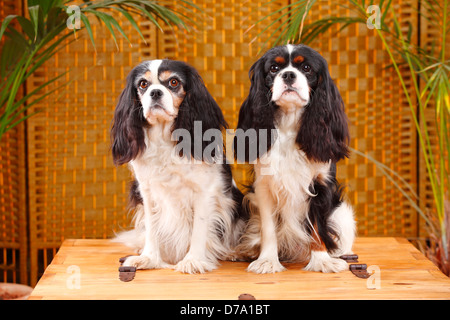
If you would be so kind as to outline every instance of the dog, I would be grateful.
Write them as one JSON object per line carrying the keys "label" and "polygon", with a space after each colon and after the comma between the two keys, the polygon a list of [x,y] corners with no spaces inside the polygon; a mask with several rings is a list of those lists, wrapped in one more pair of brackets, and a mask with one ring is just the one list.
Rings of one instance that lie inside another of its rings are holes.
{"label": "dog", "polygon": [[[134,176],[130,191],[130,206],[135,210],[134,229],[120,233],[114,240],[125,244],[137,250],[139,256],[130,256],[124,261],[123,266],[133,266],[139,269],[171,268],[184,273],[202,273],[216,269],[219,259],[227,259],[240,237],[245,224],[240,208],[243,196],[234,183],[230,166],[217,160],[223,158],[223,144],[221,131],[228,126],[219,107],[206,88],[202,79],[196,70],[184,62],[172,60],[152,60],[143,62],[129,73],[126,86],[120,96],[116,107],[111,131],[113,160],[116,165],[128,164]],[[201,137],[210,132],[216,133],[214,140],[209,143]],[[200,132],[200,140],[196,138]]]}
{"label": "dog", "polygon": [[[254,180],[251,191],[245,196],[244,203],[250,214],[250,220],[236,250],[237,259],[253,260],[247,270],[257,273],[273,273],[286,270],[280,262],[307,262],[305,270],[328,272],[338,272],[348,269],[348,264],[338,256],[351,253],[356,231],[353,209],[343,198],[343,189],[336,179],[336,162],[349,156],[349,131],[342,98],[329,73],[327,63],[321,55],[306,45],[286,45],[272,48],[253,64],[249,73],[251,85],[249,94],[240,109],[237,129],[233,146],[236,158],[241,161],[254,163]],[[252,130],[258,132],[253,137],[247,133]],[[256,152],[249,152],[249,148],[256,145]]]}

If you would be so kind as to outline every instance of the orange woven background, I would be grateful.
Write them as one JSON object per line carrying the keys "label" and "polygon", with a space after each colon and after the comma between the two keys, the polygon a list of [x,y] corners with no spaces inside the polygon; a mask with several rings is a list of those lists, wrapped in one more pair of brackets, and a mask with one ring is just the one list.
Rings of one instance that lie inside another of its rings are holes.
{"label": "orange woven background", "polygon": [[[58,91],[59,100],[48,99],[34,108],[42,111],[1,139],[0,151],[0,281],[28,282],[34,285],[64,239],[71,238],[109,238],[116,231],[129,226],[130,218],[127,211],[127,190],[130,174],[126,167],[115,168],[111,160],[109,133],[115,105],[129,71],[143,59],[168,58],[186,61],[198,69],[211,93],[220,105],[231,128],[235,128],[239,109],[249,90],[248,69],[258,58],[258,52],[265,40],[264,36],[250,45],[251,41],[265,26],[259,25],[246,32],[259,19],[290,1],[277,1],[267,5],[267,1],[195,0],[196,4],[205,11],[207,17],[199,21],[198,30],[188,33],[167,28],[163,34],[148,22],[139,22],[148,44],[142,41],[134,29],[125,20],[120,23],[133,44],[118,36],[119,51],[110,34],[93,19],[92,24],[96,45],[95,51],[85,31],[78,33],[78,39],[56,55],[27,82],[27,90],[31,90],[60,73],[71,70],[62,81],[72,81],[65,91]],[[313,45],[329,62],[331,74],[339,86],[351,124],[351,147],[368,154],[397,172],[417,189],[417,159],[415,131],[394,70],[387,68],[390,62],[373,30],[361,25],[348,28],[337,36],[334,29],[325,36],[317,38]],[[338,164],[338,177],[347,187],[347,196],[356,209],[359,235],[418,236],[417,215],[402,195],[368,159],[353,154],[350,159]],[[312,11],[307,20],[312,21],[329,13],[347,15],[347,10],[332,6],[333,0],[319,2],[319,9]],[[402,20],[417,24],[414,1],[401,1],[396,7]],[[11,13],[22,14],[22,1],[8,0],[0,2],[0,19]],[[237,182],[245,182],[248,178],[245,166],[233,166],[233,173]]]}

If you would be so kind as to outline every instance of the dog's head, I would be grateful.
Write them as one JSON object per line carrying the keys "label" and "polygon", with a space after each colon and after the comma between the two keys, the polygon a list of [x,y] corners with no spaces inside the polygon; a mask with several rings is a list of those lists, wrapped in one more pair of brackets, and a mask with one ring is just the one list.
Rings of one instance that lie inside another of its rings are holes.
{"label": "dog's head", "polygon": [[[251,68],[249,74],[251,82],[250,93],[240,109],[238,128],[245,130],[252,128],[257,130],[264,129],[276,129],[276,120],[281,112],[285,114],[292,112],[301,111],[300,123],[296,141],[299,146],[305,153],[310,160],[325,162],[331,160],[335,162],[349,155],[348,146],[349,136],[343,101],[337,88],[330,76],[326,60],[316,51],[305,45],[286,45],[273,48],[266,52]],[[268,151],[274,141],[274,137],[268,136]],[[259,152],[258,156],[263,156]]]}
{"label": "dog's head", "polygon": [[[192,140],[192,153],[186,156],[194,156],[194,122],[199,122],[201,129],[200,136],[209,129],[216,129],[221,130],[227,126],[220,109],[206,88],[201,77],[195,69],[184,62],[172,60],[153,60],[143,62],[134,68],[127,77],[127,83],[120,97],[116,108],[111,132],[112,140],[112,151],[115,164],[124,164],[136,158],[138,154],[145,149],[144,129],[160,124],[169,125],[172,131],[179,129],[185,129],[189,134]],[[178,142],[179,136],[174,136],[174,143]],[[201,151],[207,144],[203,142]],[[202,157],[199,151],[198,157]]]}

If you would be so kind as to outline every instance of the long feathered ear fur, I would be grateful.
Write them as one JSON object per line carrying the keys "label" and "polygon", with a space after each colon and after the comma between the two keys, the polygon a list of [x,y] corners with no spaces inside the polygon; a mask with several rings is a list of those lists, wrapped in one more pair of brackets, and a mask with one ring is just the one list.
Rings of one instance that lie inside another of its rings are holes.
{"label": "long feathered ear fur", "polygon": [[[270,89],[266,84],[266,80],[264,74],[264,68],[265,58],[260,58],[257,62],[253,64],[249,72],[249,76],[251,83],[249,94],[240,109],[238,123],[233,145],[234,154],[236,159],[240,161],[251,162],[262,156],[269,151],[276,138],[275,136],[272,136],[272,129],[275,129],[274,120],[274,114],[277,107],[271,100],[271,94]],[[250,154],[249,150],[251,146],[256,146],[257,154]],[[254,129],[257,135],[246,134],[248,129]],[[240,152],[241,149],[239,145],[245,142],[245,147],[244,152]],[[266,137],[266,141],[259,140]],[[260,146],[266,146],[266,148],[260,148]],[[265,128],[265,131],[260,130]]]}
{"label": "long feathered ear fur", "polygon": [[148,123],[143,116],[139,99],[137,95],[137,91],[134,87],[132,74],[131,72],[127,79],[127,84],[120,96],[115,111],[111,132],[112,148],[111,146],[113,159],[115,165],[122,165],[136,158],[145,147],[144,127],[148,126]]}
{"label": "long feathered ear fur", "polygon": [[[213,136],[210,142],[203,138],[206,131],[210,129],[222,130],[228,127],[221,110],[216,102],[208,91],[201,77],[195,69],[186,64],[185,66],[188,77],[185,88],[186,94],[179,108],[178,115],[173,126],[174,138],[179,142],[180,136],[177,135],[175,130],[180,129],[184,129],[189,132],[191,139],[191,147],[190,154],[182,154],[182,156],[192,157],[197,160],[206,161],[213,161],[214,157],[223,155],[223,139]],[[201,122],[201,131],[194,132],[195,122]],[[212,152],[208,153],[204,152],[206,147],[211,148]],[[201,148],[197,147],[201,142]],[[221,154],[216,154],[216,152],[221,152]],[[190,150],[181,150],[188,152]]]}
{"label": "long feathered ear fur", "polygon": [[300,147],[306,154],[309,159],[314,161],[325,162],[329,161],[336,162],[350,155],[348,147],[349,139],[348,121],[344,111],[344,104],[340,94],[329,74],[327,64],[323,59],[324,68],[319,77],[317,88],[312,93],[312,97],[310,103],[306,106],[301,118],[301,125],[296,140]]}

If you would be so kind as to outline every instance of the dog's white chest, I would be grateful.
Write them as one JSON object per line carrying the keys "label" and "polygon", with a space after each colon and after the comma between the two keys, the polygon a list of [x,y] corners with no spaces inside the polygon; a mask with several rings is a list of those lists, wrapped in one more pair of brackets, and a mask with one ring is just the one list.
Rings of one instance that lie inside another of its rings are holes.
{"label": "dog's white chest", "polygon": [[279,129],[277,139],[269,152],[261,158],[259,163],[254,167],[258,176],[263,175],[270,181],[271,187],[274,193],[302,201],[306,200],[305,196],[311,193],[309,189],[314,180],[320,176],[320,179],[327,179],[330,167],[330,163],[322,163],[309,161],[305,154],[298,146],[295,141],[296,135],[296,131],[289,131],[285,132]]}
{"label": "dog's white chest", "polygon": [[139,182],[141,192],[149,191],[155,196],[161,195],[165,198],[171,198],[175,202],[183,200],[185,202],[189,201],[195,193],[199,192],[203,185],[207,182],[205,178],[205,171],[209,170],[208,166],[204,164],[187,163],[172,153],[172,148],[167,148],[163,146],[148,148],[143,156],[132,163],[133,170]]}

